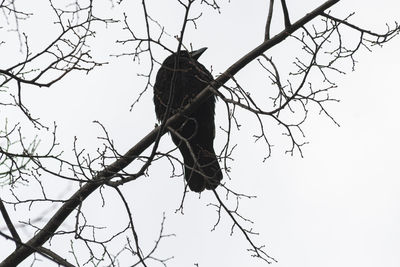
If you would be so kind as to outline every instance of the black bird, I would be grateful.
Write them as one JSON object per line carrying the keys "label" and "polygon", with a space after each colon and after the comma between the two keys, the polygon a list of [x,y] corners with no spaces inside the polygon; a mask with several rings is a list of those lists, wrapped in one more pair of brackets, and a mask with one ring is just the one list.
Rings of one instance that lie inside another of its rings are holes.
{"label": "black bird", "polygon": [[[173,142],[179,149],[183,157],[185,168],[185,178],[191,190],[197,192],[201,192],[205,189],[215,189],[222,178],[222,173],[213,147],[213,143],[215,135],[214,113],[215,109],[215,96],[211,95],[199,108],[191,113],[178,123],[171,126],[174,131],[170,131]],[[213,80],[211,73],[201,64],[197,60],[206,49],[206,47],[192,52],[182,51],[173,54],[166,58],[157,74],[154,89],[154,100],[156,115],[159,121],[163,121],[168,105],[170,106],[168,117],[178,112],[186,105],[203,89]]]}

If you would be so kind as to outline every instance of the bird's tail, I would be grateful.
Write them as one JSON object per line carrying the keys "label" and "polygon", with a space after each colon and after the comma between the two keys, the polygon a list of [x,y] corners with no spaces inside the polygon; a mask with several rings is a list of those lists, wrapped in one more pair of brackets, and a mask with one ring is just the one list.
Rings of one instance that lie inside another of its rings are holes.
{"label": "bird's tail", "polygon": [[184,157],[185,161],[185,178],[191,190],[197,192],[201,192],[205,189],[212,190],[216,188],[220,183],[222,179],[222,174],[217,158],[213,149],[212,148],[207,150],[203,149],[195,149],[196,161],[193,161],[193,157]]}

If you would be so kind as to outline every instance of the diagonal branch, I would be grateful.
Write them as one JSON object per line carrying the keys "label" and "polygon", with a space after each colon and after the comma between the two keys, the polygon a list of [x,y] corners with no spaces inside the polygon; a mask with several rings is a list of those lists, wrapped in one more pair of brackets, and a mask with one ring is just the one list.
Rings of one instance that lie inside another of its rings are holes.
{"label": "diagonal branch", "polygon": [[253,256],[261,259],[270,264],[273,262],[277,262],[278,261],[274,258],[270,256],[263,250],[263,246],[256,246],[250,237],[249,234],[255,233],[242,227],[241,225],[235,217],[234,214],[238,215],[238,213],[229,209],[224,203],[214,189],[213,192],[219,204],[226,212],[233,222],[231,233],[231,235],[233,231],[233,227],[237,226],[242,233],[251,247],[252,248],[247,250],[250,251],[254,253]]}
{"label": "diagonal branch", "polygon": [[136,231],[135,228],[132,217],[132,214],[127,201],[126,200],[123,194],[119,188],[118,187],[114,187],[114,189],[115,189],[122,200],[126,209],[129,219],[130,223],[130,227],[134,238],[137,252],[136,252],[139,258],[139,263],[141,263],[144,267],[148,267],[147,266],[144,260],[142,251],[141,251],[139,243],[139,239]]}
{"label": "diagonal branch", "polygon": [[42,247],[41,247],[37,249],[38,251],[39,252],[50,257],[51,260],[57,263],[62,266],[69,267],[75,267],[74,265],[70,263],[65,259],[49,249]]}
{"label": "diagonal branch", "polygon": [[20,237],[18,233],[15,228],[14,224],[12,222],[4,205],[2,200],[0,198],[0,210],[6,224],[16,244],[16,248],[18,248],[20,247],[22,242]]}
{"label": "diagonal branch", "polygon": [[[36,247],[38,248],[29,247],[35,252],[36,252],[46,258],[56,263],[60,266],[71,267],[75,267],[75,266],[59,255],[52,251],[46,248],[42,247]],[[19,240],[17,240],[13,237],[3,233],[0,230],[0,236],[1,236],[6,239],[13,240],[19,247],[23,246],[27,246],[27,244],[23,243]]]}

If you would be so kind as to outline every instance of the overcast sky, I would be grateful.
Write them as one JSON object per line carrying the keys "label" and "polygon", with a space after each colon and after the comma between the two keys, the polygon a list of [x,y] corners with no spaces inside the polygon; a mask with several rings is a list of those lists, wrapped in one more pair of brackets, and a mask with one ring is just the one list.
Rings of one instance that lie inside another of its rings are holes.
{"label": "overcast sky", "polygon": [[[245,112],[239,114],[243,128],[235,134],[234,141],[238,146],[233,155],[235,160],[231,165],[231,180],[224,177],[227,185],[240,192],[259,196],[255,199],[243,200],[241,210],[246,217],[254,221],[253,229],[260,234],[254,238],[260,244],[266,244],[265,251],[279,261],[273,265],[281,267],[375,266],[400,267],[400,175],[398,167],[400,144],[399,102],[400,38],[398,37],[382,47],[374,47],[372,54],[364,49],[356,57],[358,62],[353,73],[349,64],[342,65],[347,75],[336,76],[337,87],[331,94],[341,102],[329,105],[329,110],[341,127],[338,127],[326,117],[315,112],[311,114],[304,128],[308,144],[303,147],[303,159],[297,152],[292,156],[284,153],[289,144],[282,138],[278,129],[267,129],[274,146],[272,156],[264,162],[265,147],[252,138],[257,125],[253,117]],[[116,33],[99,34],[93,50],[100,57],[110,60],[110,64],[96,70],[88,75],[72,74],[50,88],[30,88],[24,96],[31,111],[48,123],[57,120],[60,142],[66,145],[67,155],[71,149],[73,137],[77,136],[79,145],[92,153],[99,143],[100,128],[91,122],[96,119],[104,123],[121,152],[126,151],[151,130],[156,122],[150,89],[130,113],[129,107],[143,87],[143,80],[135,74],[143,69],[143,65],[138,65],[129,58],[110,59],[105,56],[119,51],[111,41]],[[217,217],[215,210],[206,204],[213,200],[211,193],[206,191],[201,198],[190,192],[185,203],[185,214],[175,213],[180,204],[182,193],[182,177],[169,179],[171,169],[168,162],[156,162],[149,168],[149,177],[144,177],[122,188],[133,210],[139,236],[145,248],[150,248],[158,234],[163,212],[166,216],[165,233],[176,233],[159,246],[160,257],[174,256],[169,266],[238,266],[265,266],[264,262],[252,258],[246,250],[248,245],[239,231],[230,236],[230,219],[223,215],[221,224],[211,232]],[[234,1],[222,4],[222,14],[206,11],[198,22],[198,30],[190,26],[186,35],[187,43],[191,42],[194,48],[209,47],[200,60],[216,76],[262,41],[268,1]],[[362,27],[381,32],[386,30],[385,22],[393,26],[395,20],[400,21],[400,3],[396,0],[379,1],[342,1],[331,9],[332,14],[343,17],[355,11],[352,22]],[[106,205],[102,208],[100,196],[96,194],[87,201],[89,219],[107,225],[128,221],[121,203],[114,191],[105,189]],[[149,12],[173,35],[178,34],[183,13],[168,1],[148,4]],[[237,76],[246,85],[245,89],[255,94],[269,86],[265,75],[253,62]],[[299,1],[287,0],[293,22],[325,1]],[[66,184],[61,189],[58,181],[48,181],[49,187],[54,186],[55,195],[69,196],[76,186]],[[296,51],[283,44],[284,49],[277,48],[267,55],[277,59],[296,55]],[[2,260],[14,247],[13,243],[0,239],[0,256]],[[225,125],[224,105],[220,100],[217,105],[217,123]],[[281,11],[277,8],[273,34],[281,31]],[[293,60],[279,61],[284,73],[293,69]],[[223,131],[217,131],[216,148],[220,150],[224,144]],[[160,148],[171,148],[170,136],[164,135]],[[54,239],[52,245],[65,249],[65,242]],[[16,220],[23,220],[27,214],[14,213]],[[349,32],[344,38],[358,38],[356,34]],[[160,59],[167,56],[167,52],[159,52]],[[31,40],[40,39],[38,35],[31,35]],[[2,195],[8,194],[7,188],[2,188]],[[20,266],[30,266],[28,260]],[[72,220],[65,227],[74,226]],[[136,19],[131,12],[132,23]],[[37,34],[39,26],[33,27]]]}

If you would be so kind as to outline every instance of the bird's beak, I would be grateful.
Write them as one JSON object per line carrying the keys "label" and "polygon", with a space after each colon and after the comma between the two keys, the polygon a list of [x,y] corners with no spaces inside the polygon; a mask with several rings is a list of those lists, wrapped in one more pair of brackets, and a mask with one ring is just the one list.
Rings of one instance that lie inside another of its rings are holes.
{"label": "bird's beak", "polygon": [[203,48],[190,52],[190,55],[192,58],[197,60],[207,49],[207,47]]}

